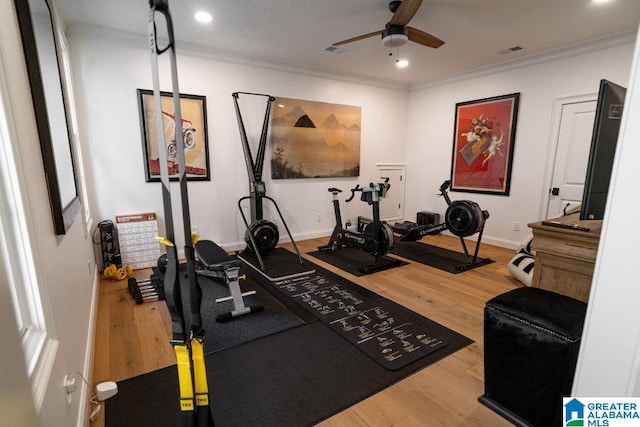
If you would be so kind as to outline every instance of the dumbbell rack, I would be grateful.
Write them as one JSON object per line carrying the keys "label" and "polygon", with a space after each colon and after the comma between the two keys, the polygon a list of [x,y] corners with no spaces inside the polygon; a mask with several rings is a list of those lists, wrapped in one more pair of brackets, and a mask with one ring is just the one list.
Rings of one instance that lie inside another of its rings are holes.
{"label": "dumbbell rack", "polygon": [[139,280],[132,278],[128,279],[128,290],[137,304],[141,304],[145,302],[156,301],[165,299],[164,287],[162,281],[158,275],[152,274],[149,279]]}

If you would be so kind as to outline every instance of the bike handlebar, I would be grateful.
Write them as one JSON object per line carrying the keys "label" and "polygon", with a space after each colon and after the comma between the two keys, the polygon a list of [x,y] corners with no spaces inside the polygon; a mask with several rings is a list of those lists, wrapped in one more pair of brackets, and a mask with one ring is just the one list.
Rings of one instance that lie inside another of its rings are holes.
{"label": "bike handlebar", "polygon": [[346,198],[345,202],[349,202],[355,197],[355,193],[358,191],[362,191],[362,189],[359,184],[357,186],[349,191],[351,191],[351,195],[347,200]]}

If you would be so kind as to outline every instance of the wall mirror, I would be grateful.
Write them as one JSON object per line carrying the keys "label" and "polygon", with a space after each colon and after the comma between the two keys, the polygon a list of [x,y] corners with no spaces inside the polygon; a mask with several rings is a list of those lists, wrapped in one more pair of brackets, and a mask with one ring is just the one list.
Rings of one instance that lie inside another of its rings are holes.
{"label": "wall mirror", "polygon": [[16,9],[19,22],[40,142],[53,219],[55,234],[65,234],[77,216],[81,208],[73,159],[68,116],[61,73],[53,14],[48,0],[15,0]]}

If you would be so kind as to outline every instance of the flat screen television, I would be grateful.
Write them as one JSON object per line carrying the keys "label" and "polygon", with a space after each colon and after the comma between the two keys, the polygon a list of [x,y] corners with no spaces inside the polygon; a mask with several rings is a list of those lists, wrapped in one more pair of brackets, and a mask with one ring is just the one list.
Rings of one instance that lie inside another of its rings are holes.
{"label": "flat screen television", "polygon": [[580,215],[581,220],[603,219],[605,208],[621,120],[626,88],[602,79],[600,85],[590,149]]}

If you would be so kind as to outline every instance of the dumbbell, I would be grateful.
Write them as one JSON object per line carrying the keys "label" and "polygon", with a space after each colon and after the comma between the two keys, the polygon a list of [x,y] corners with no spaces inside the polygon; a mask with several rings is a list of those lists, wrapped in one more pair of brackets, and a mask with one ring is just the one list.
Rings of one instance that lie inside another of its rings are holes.
{"label": "dumbbell", "polygon": [[139,281],[134,278],[130,278],[128,281],[128,288],[129,292],[133,294],[134,290],[136,289],[140,290],[145,289],[151,289],[151,288],[155,289],[163,286],[158,276],[154,274],[152,274],[149,279],[145,279]]}
{"label": "dumbbell", "polygon": [[106,266],[103,272],[103,275],[105,278],[117,280],[122,280],[127,277],[131,276],[133,272],[133,268],[131,264],[128,264],[124,266],[119,268],[115,264],[110,264]]}
{"label": "dumbbell", "polygon": [[138,290],[134,290],[132,295],[137,304],[141,304],[144,302],[163,300],[165,299],[165,294],[163,288],[158,288],[153,290],[143,290],[145,291]]}
{"label": "dumbbell", "polygon": [[157,264],[158,268],[160,271],[160,272],[164,274],[166,271],[166,270],[168,259],[166,254],[162,254],[158,259]]}
{"label": "dumbbell", "polygon": [[157,275],[151,275],[149,279],[138,281],[132,278],[128,280],[128,289],[135,301],[139,304],[145,301],[152,300],[164,299],[164,290],[161,282]]}

